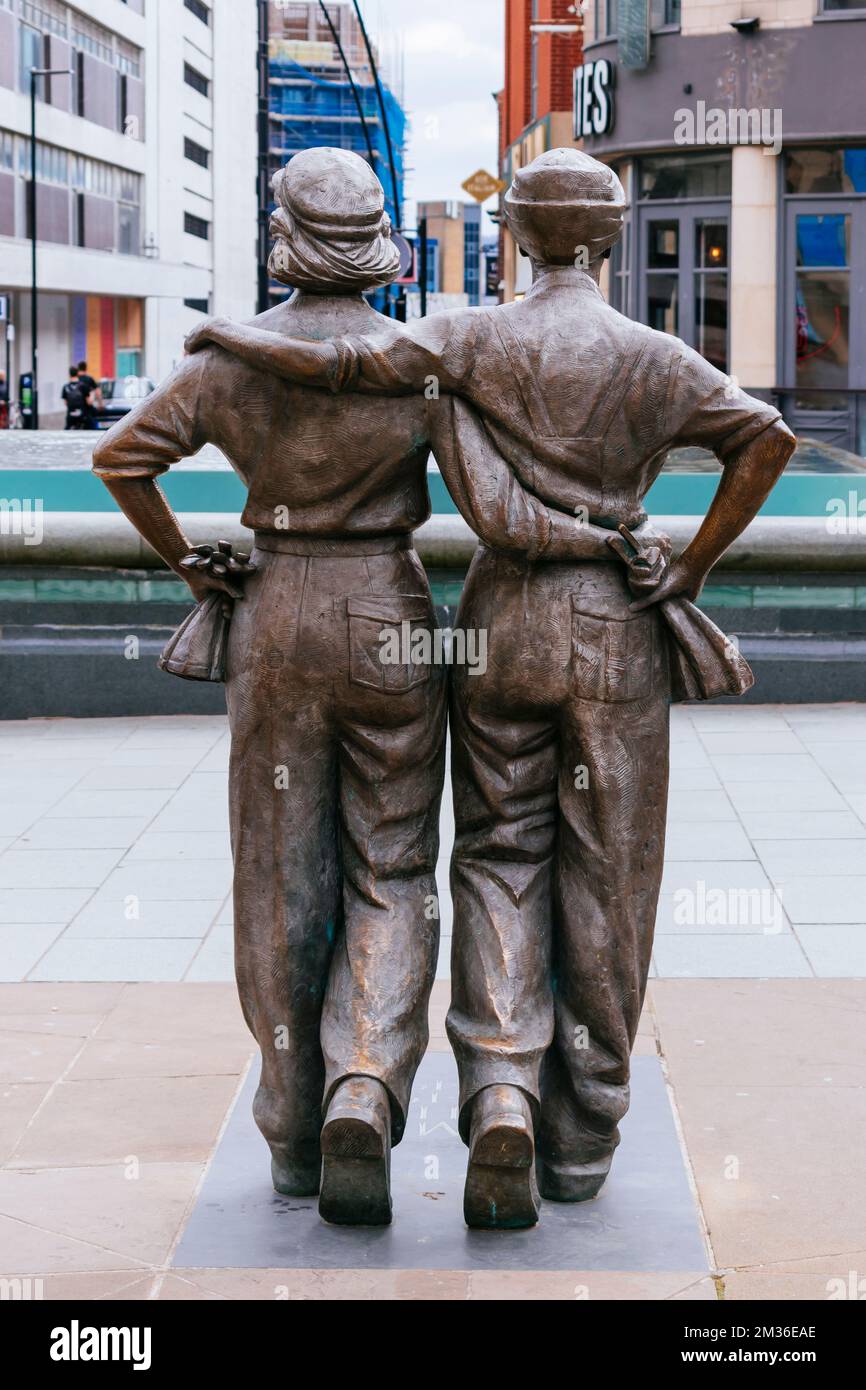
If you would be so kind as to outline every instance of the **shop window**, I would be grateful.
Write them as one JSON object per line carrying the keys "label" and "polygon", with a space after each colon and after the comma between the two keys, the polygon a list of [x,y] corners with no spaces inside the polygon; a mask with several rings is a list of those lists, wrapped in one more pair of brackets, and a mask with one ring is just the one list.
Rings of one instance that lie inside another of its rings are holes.
{"label": "shop window", "polygon": [[694,346],[713,365],[721,371],[727,371],[728,359],[728,223],[726,219],[705,218],[695,221],[694,277]]}
{"label": "shop window", "polygon": [[790,194],[866,193],[866,147],[810,147],[787,150],[785,157],[785,174],[786,192]]}
{"label": "shop window", "polygon": [[650,157],[640,160],[639,195],[641,199],[674,200],[689,198],[729,198],[731,194],[731,162],[729,154],[717,155],[689,154],[691,155]]}
{"label": "shop window", "polygon": [[849,383],[850,255],[851,217],[843,213],[797,213],[796,218],[796,287],[795,291],[796,383],[798,389],[807,392],[821,391],[821,396],[810,395],[798,403],[802,408],[843,409],[846,403],[844,393]]}
{"label": "shop window", "polygon": [[855,11],[866,12],[866,0],[820,0],[819,10],[823,13],[831,13],[849,11]]}

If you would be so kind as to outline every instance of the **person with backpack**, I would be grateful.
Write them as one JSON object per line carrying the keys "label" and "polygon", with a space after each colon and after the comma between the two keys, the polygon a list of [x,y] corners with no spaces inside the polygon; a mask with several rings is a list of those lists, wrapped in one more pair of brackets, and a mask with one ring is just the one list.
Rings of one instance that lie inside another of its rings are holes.
{"label": "person with backpack", "polygon": [[87,362],[83,360],[78,363],[78,378],[86,394],[87,398],[82,428],[89,430],[95,430],[99,428],[95,413],[97,406],[101,406],[102,402],[101,391],[97,382],[88,372]]}
{"label": "person with backpack", "polygon": [[64,385],[61,394],[66,406],[66,430],[76,429],[80,430],[86,428],[86,415],[89,397],[89,392],[79,376],[79,369],[76,365],[72,365],[69,370],[69,381]]}

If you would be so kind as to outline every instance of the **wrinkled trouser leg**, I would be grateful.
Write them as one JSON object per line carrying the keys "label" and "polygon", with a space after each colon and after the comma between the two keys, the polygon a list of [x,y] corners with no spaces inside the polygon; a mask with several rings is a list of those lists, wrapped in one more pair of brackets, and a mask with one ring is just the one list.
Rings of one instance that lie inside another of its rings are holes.
{"label": "wrinkled trouser leg", "polygon": [[424,684],[407,693],[349,690],[339,721],[340,828],[343,865],[344,927],[336,947],[323,1011],[321,1036],[326,1068],[325,1106],[341,1080],[357,1074],[376,1078],[387,1088],[391,1102],[393,1143],[402,1138],[413,1080],[428,1042],[428,1007],[435,976],[439,938],[439,914],[435,874],[439,841],[438,822],[444,775],[446,719],[446,682],[444,668],[433,668]]}
{"label": "wrinkled trouser leg", "polygon": [[625,585],[615,566],[521,566],[488,553],[475,562],[464,597],[465,618],[490,629],[490,671],[479,679],[455,673],[452,716],[456,842],[452,868],[454,923],[451,1011],[447,1022],[461,1077],[461,1133],[467,1138],[470,1102],[481,1087],[504,1082],[519,1086],[534,1100],[539,1128],[539,1159],[567,1184],[568,1170],[611,1154],[628,1101],[629,1060],[645,990],[662,868],[668,771],[669,675],[658,613],[630,616]]}
{"label": "wrinkled trouser leg", "polygon": [[446,1025],[460,1073],[460,1133],[468,1143],[471,1101],[484,1086],[507,1083],[521,1087],[537,1110],[540,1099],[540,1067],[554,1030],[551,961],[554,851],[556,834],[557,735],[550,721],[494,715],[483,706],[483,678],[455,673],[452,707],[453,773],[456,837],[451,872],[454,917],[452,949],[452,1001]]}
{"label": "wrinkled trouser leg", "polygon": [[579,1180],[583,1166],[606,1162],[619,1141],[618,1123],[629,1108],[629,1062],[645,994],[663,860],[668,776],[669,702],[665,691],[659,698],[624,703],[578,702],[564,712],[559,793],[560,816],[555,878],[556,916],[553,957],[555,1034],[543,1068],[539,1156],[558,1193],[568,1200],[570,1178]]}
{"label": "wrinkled trouser leg", "polygon": [[297,617],[307,572],[306,559],[257,556],[260,566],[232,620],[228,701],[231,727],[230,808],[234,869],[235,957],[238,988],[244,1016],[261,1049],[262,1072],[254,1104],[254,1118],[282,1169],[299,1175],[318,1174],[324,1065],[320,1041],[321,1012],[335,940],[341,928],[341,882],[338,841],[336,756],[326,699],[296,657]]}
{"label": "wrinkled trouser leg", "polygon": [[[340,879],[337,848],[335,758],[324,729],[312,727],[316,711],[306,708],[294,718],[284,716],[268,740],[270,751],[239,748],[232,758],[231,775],[235,894],[236,971],[239,993],[247,1022],[262,1051],[262,1074],[253,1109],[256,1122],[278,1159],[288,1167],[316,1168],[324,1069],[319,1035],[322,1006],[335,938],[340,930]],[[252,834],[249,823],[249,802],[240,788],[273,785],[275,777],[285,777],[287,786],[261,798]]]}

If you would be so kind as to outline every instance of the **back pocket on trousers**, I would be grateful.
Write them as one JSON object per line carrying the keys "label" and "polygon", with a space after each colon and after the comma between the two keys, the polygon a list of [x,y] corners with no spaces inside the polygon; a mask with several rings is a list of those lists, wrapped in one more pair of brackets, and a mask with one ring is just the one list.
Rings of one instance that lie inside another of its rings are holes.
{"label": "back pocket on trousers", "polygon": [[382,692],[405,693],[429,680],[431,672],[433,613],[429,599],[423,595],[365,595],[349,597],[347,601],[349,653],[349,678],[355,684]]}
{"label": "back pocket on trousers", "polygon": [[573,638],[574,692],[578,698],[612,703],[645,699],[652,695],[660,675],[658,644],[658,615],[652,610],[631,617],[599,615],[598,611],[587,611],[585,601],[573,598]]}

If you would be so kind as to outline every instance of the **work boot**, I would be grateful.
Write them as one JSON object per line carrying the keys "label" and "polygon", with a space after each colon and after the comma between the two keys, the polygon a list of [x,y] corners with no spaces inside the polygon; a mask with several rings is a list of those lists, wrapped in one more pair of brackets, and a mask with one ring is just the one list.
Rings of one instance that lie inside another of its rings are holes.
{"label": "work boot", "polygon": [[300,1198],[316,1196],[319,1192],[321,1169],[321,1159],[317,1153],[315,1159],[309,1163],[304,1163],[291,1159],[276,1145],[271,1145],[271,1168],[272,1180],[275,1191],[283,1196]]}
{"label": "work boot", "polygon": [[388,1093],[381,1082],[368,1077],[352,1077],[339,1084],[329,1104],[321,1135],[322,1167],[319,1212],[322,1219],[332,1224],[373,1226],[390,1224],[392,1217],[390,1186],[391,1125]]}
{"label": "work boot", "polygon": [[602,1189],[611,1168],[614,1150],[586,1163],[552,1164],[540,1156],[538,1162],[538,1180],[541,1193],[545,1200],[567,1203],[583,1202],[595,1198]]}
{"label": "work boot", "polygon": [[519,1229],[532,1226],[538,1222],[540,1202],[535,1175],[534,1127],[531,1110],[525,1094],[514,1085],[494,1085],[485,1088],[476,1095],[472,1105],[469,1158],[464,1197],[464,1216],[467,1226],[478,1229]]}

